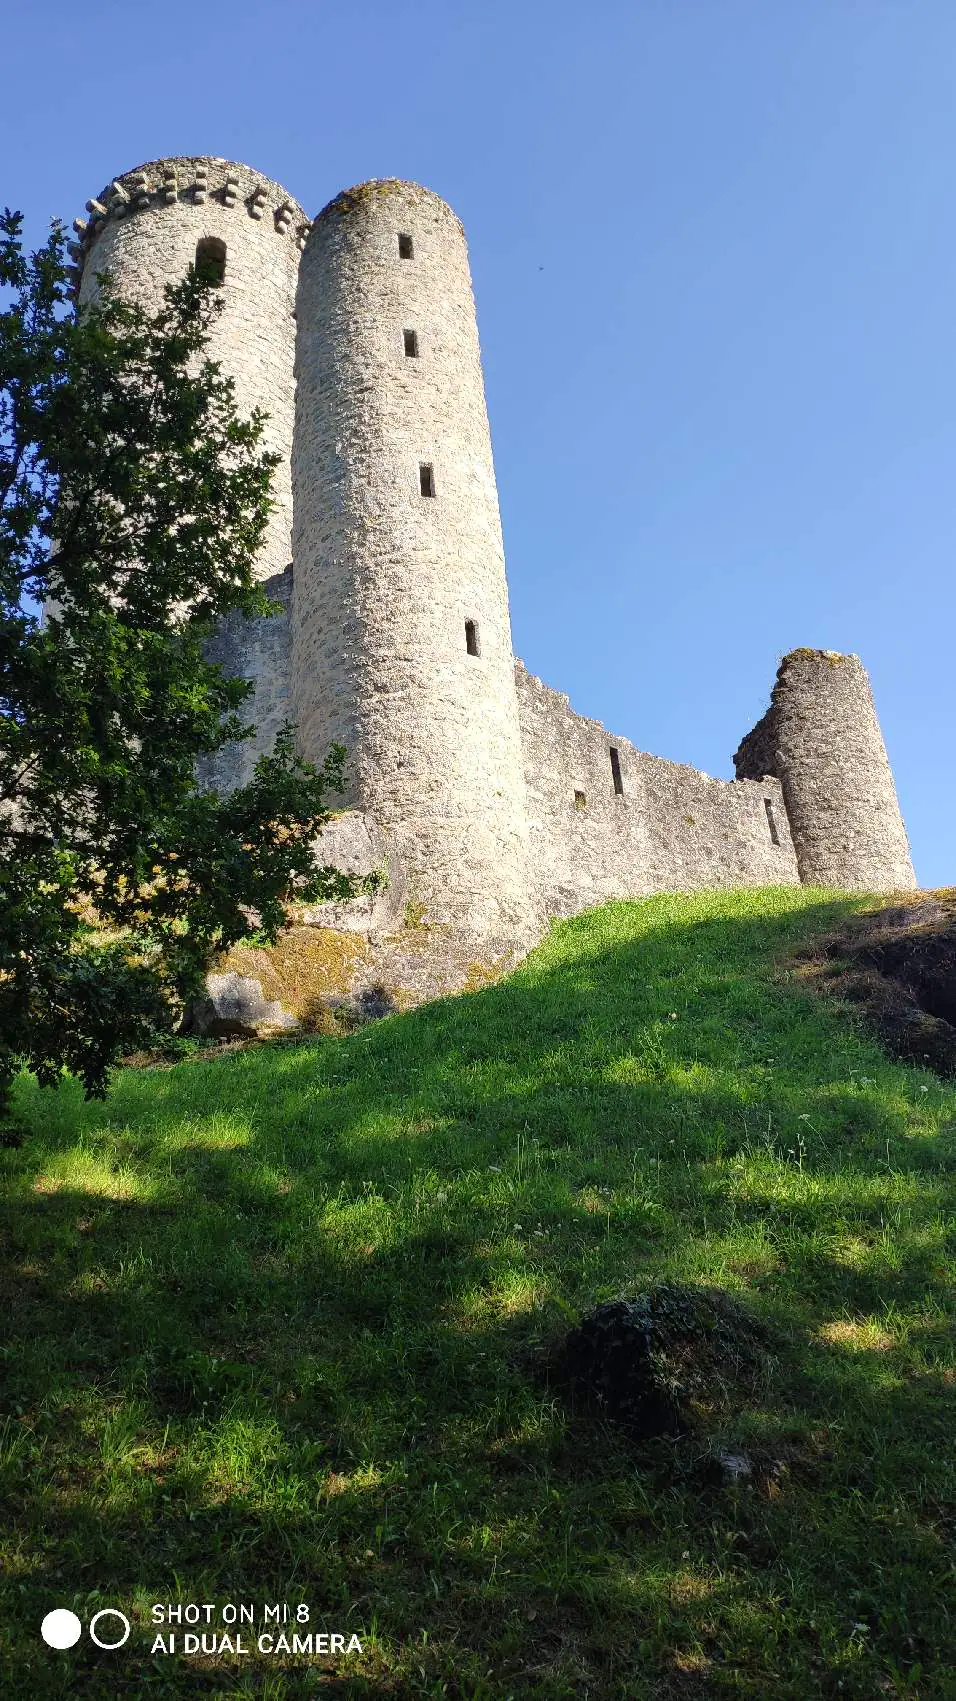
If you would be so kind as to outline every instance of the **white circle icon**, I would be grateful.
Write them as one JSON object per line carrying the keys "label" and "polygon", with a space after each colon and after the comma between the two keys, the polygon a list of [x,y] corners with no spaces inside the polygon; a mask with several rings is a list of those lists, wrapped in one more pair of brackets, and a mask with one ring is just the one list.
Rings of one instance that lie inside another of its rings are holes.
{"label": "white circle icon", "polygon": [[78,1616],[69,1609],[60,1608],[47,1613],[43,1618],[40,1629],[43,1640],[51,1647],[57,1649],[66,1649],[72,1647],[78,1640],[82,1632],[82,1623]]}
{"label": "white circle icon", "polygon": [[[123,1646],[129,1637],[131,1628],[130,1622],[126,1616],[117,1609],[107,1608],[97,1612],[90,1621],[89,1630],[90,1637],[97,1646],[105,1650],[114,1650]],[[96,1624],[105,1617],[115,1617],[121,1621],[123,1629],[117,1640],[111,1641],[102,1640],[96,1633]]]}

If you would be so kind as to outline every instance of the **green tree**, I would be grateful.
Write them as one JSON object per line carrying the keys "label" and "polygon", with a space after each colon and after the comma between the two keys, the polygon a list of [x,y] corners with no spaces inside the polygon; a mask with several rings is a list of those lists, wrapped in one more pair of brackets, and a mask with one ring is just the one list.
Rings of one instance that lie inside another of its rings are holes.
{"label": "green tree", "polygon": [[0,222],[0,818],[0,1111],[21,1065],[50,1085],[68,1068],[93,1096],[103,1093],[112,1061],[153,1033],[172,1030],[213,954],[254,933],[272,939],[285,923],[289,901],[348,897],[357,885],[336,870],[316,867],[309,845],[328,814],[327,793],[342,790],[343,749],[334,746],[321,770],[297,760],[289,727],[243,788],[221,799],[196,783],[196,760],[251,732],[240,713],[250,685],[224,675],[205,655],[216,620],[235,610],[249,617],[274,612],[252,572],[270,509],[274,457],[261,449],[263,416],[238,417],[232,384],[207,354],[208,327],[219,306],[210,280],[191,272],[153,313],[116,297],[103,279],[97,303],[77,317],[70,308],[64,230],[57,223],[39,253],[24,252],[21,215],[6,211]]}

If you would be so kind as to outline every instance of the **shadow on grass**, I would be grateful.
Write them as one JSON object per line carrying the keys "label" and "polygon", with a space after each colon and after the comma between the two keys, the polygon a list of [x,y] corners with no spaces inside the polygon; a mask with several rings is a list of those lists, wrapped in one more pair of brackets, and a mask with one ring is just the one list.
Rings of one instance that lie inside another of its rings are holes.
{"label": "shadow on grass", "polygon": [[[367,1645],[349,1693],[580,1695],[940,1694],[952,1648],[946,1543],[953,1530],[951,1297],[956,1101],[940,1084],[885,1060],[846,1017],[773,974],[792,946],[854,908],[851,901],[765,893],[744,916],[729,897],[614,906],[566,925],[510,980],[334,1040],[265,1049],[171,1071],[126,1073],[105,1106],[84,1107],[74,1092],[23,1095],[37,1134],[19,1153],[4,1153],[7,1452],[1,1475],[19,1634],[0,1658],[37,1693],[118,1694],[88,1655],[38,1656],[32,1624],[70,1588],[97,1588],[139,1613],[135,1670],[157,1693],[214,1692],[224,1673],[149,1659],[144,1614],[151,1599],[307,1599],[327,1628],[358,1628]],[[781,1467],[752,1489],[721,1489],[665,1446],[636,1455],[590,1413],[569,1410],[534,1370],[536,1354],[592,1302],[663,1279],[717,1281],[741,1291],[784,1340],[772,1393],[719,1437]],[[306,1675],[272,1665],[275,1695],[313,1693]]]}

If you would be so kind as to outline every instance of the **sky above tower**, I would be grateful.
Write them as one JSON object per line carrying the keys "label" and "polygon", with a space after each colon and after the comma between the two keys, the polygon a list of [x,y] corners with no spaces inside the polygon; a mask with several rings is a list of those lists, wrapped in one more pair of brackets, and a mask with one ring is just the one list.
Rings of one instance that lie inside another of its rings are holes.
{"label": "sky above tower", "polygon": [[69,221],[116,173],[161,155],[211,153],[246,162],[286,187],[313,214],[341,188],[371,177],[407,177],[437,190],[462,217],[469,240],[506,547],[515,652],[575,707],[644,749],[729,778],[732,752],[766,707],[779,655],[801,644],[858,652],[869,670],[921,884],[956,883],[955,669],[956,261],[956,10],[948,0],[757,4],[757,0],[604,0],[590,8],[552,0],[486,0],[479,6],[358,0],[346,7],[168,2],[161,14],[90,0],[80,7],[53,0],[41,9],[16,8],[5,18],[5,148],[0,200],[24,209],[36,242],[53,214]]}

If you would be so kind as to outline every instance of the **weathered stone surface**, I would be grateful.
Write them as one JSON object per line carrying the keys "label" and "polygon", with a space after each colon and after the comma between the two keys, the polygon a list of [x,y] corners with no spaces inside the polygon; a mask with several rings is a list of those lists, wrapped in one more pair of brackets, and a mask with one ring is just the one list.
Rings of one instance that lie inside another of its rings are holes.
{"label": "weathered stone surface", "polygon": [[257,729],[253,738],[231,743],[199,763],[200,782],[217,792],[226,793],[250,780],[257,757],[272,750],[277,732],[285,722],[291,720],[290,677],[292,567],[265,581],[264,587],[271,600],[280,606],[280,612],[272,616],[247,619],[236,613],[224,619],[208,649],[208,658],[221,666],[225,674],[250,680],[254,689],[242,712],[248,723]]}
{"label": "weathered stone surface", "polygon": [[696,888],[800,883],[779,781],[717,781],[691,768],[640,752],[626,739],[609,734],[599,722],[575,715],[567,699],[528,673],[519,661],[516,675],[533,867],[540,897],[548,914],[567,915],[609,899]]}
{"label": "weathered stone surface", "polygon": [[894,783],[865,668],[858,657],[825,650],[799,649],[783,657],[768,712],[742,742],[734,758],[738,779],[774,775],[781,781],[802,883],[852,890],[892,891],[914,889],[916,881]]}
{"label": "weathered stone surface", "polygon": [[271,1001],[264,998],[261,981],[231,972],[223,974],[209,974],[206,978],[206,996],[193,1007],[184,1026],[185,1032],[202,1036],[255,1036],[269,1031],[295,1029],[298,1024],[295,1017],[286,1011],[279,1001]]}
{"label": "weathered stone surface", "polygon": [[401,862],[394,845],[370,815],[361,811],[346,811],[330,820],[313,844],[317,863],[330,866],[348,874],[361,876],[378,871],[384,872],[388,884],[375,895],[362,895],[346,903],[328,903],[304,909],[299,916],[300,921],[311,926],[340,929],[371,935],[391,932],[401,924],[407,900],[407,883]]}
{"label": "weathered stone surface", "polygon": [[[431,921],[503,941],[536,936],[542,925],[528,868],[521,751],[501,528],[467,250],[460,220],[437,195],[410,182],[371,182],[337,197],[315,220],[303,256],[298,293],[297,398],[293,454],[295,594],[293,633],[293,698],[303,750],[314,759],[335,739],[351,752],[351,801],[389,828],[404,868],[411,900],[423,905]],[[432,469],[434,495],[422,493],[422,467]],[[468,622],[476,629],[478,654],[468,653]],[[404,259],[398,237],[409,238],[412,254]],[[406,332],[418,352],[406,353]]]}

